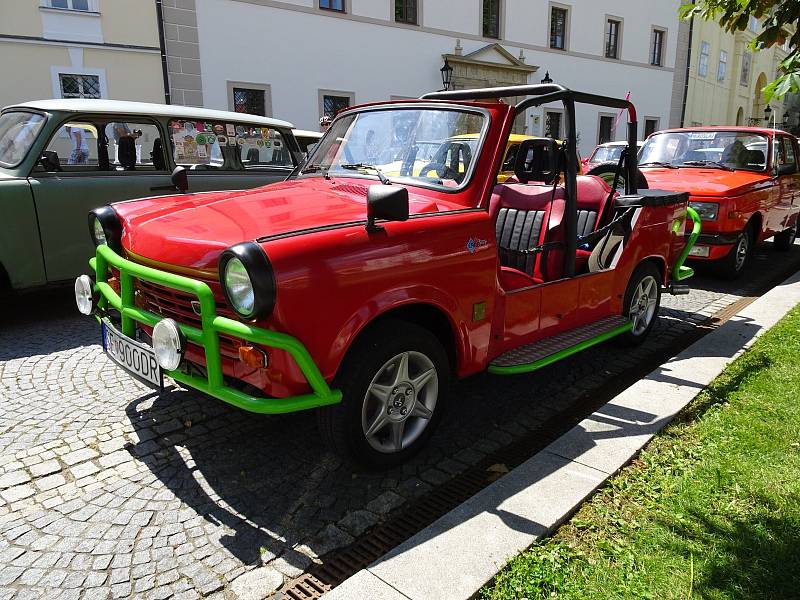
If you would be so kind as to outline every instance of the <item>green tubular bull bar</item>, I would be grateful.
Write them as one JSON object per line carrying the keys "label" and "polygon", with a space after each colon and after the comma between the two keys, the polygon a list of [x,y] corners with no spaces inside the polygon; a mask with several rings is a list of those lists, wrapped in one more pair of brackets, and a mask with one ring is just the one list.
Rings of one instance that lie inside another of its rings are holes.
{"label": "green tubular bull bar", "polygon": [[694,275],[694,271],[691,267],[684,266],[684,263],[700,235],[702,228],[702,222],[698,213],[692,207],[687,207],[687,214],[693,223],[693,228],[685,247],[674,267],[672,274],[675,281],[681,281],[689,278]]}
{"label": "green tubular bull bar", "polygon": [[[135,294],[134,279],[139,279],[194,295],[200,303],[201,328],[178,323],[179,328],[189,341],[201,346],[205,353],[207,377],[203,378],[178,371],[165,372],[174,380],[250,412],[265,414],[281,414],[340,403],[342,395],[339,390],[331,390],[304,345],[297,339],[289,335],[252,326],[217,314],[214,296],[209,286],[204,282],[135,263],[120,256],[106,245],[100,245],[90,263],[96,274],[96,288],[100,295],[99,308],[104,309],[110,307],[120,312],[122,323],[122,334],[135,339],[136,322],[153,327],[162,317],[137,307],[134,300]],[[252,396],[224,384],[219,343],[219,334],[224,334],[267,347],[287,351],[297,363],[312,390],[310,394],[275,399]],[[110,265],[117,268],[120,274],[120,294],[116,293],[107,280]]]}

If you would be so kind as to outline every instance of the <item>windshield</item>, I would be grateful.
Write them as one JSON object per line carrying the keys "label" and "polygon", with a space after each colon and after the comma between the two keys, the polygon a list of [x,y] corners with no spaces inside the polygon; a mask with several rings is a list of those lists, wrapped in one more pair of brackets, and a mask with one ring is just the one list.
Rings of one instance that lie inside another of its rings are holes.
{"label": "windshield", "polygon": [[36,139],[46,118],[39,114],[17,111],[3,113],[0,117],[0,165],[7,167],[15,167],[22,162]]}
{"label": "windshield", "polygon": [[595,162],[618,161],[622,152],[626,146],[622,145],[617,145],[613,146],[598,146],[590,160],[590,162]]}
{"label": "windshield", "polygon": [[476,161],[486,122],[486,116],[473,112],[439,109],[396,109],[366,111],[345,116],[337,120],[314,151],[301,171],[303,175],[329,176],[358,174],[376,179],[375,167],[388,178],[401,180],[406,183],[445,188],[459,188],[466,184]]}
{"label": "windshield", "polygon": [[640,154],[640,165],[655,164],[668,164],[678,167],[709,167],[736,170],[764,171],[767,165],[768,147],[768,139],[766,135],[756,133],[712,130],[707,131],[669,132],[650,136]]}

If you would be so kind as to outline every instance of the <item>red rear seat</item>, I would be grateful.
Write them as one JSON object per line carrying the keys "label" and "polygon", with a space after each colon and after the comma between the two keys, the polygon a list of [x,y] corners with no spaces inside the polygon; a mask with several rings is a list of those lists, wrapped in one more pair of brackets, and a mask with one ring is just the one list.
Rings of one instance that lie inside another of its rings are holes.
{"label": "red rear seat", "polygon": [[[563,222],[565,203],[565,192],[562,185],[557,186],[554,198],[552,185],[507,183],[495,187],[490,203],[490,216],[495,219],[497,240],[501,262],[500,280],[504,289],[517,289],[561,278],[563,271],[563,250],[549,250],[542,261],[542,255],[527,255],[520,252],[531,249],[545,242],[563,241]],[[610,189],[601,179],[592,176],[578,177],[578,235],[585,235],[594,230],[602,217],[602,209]],[[576,262],[578,271],[583,268],[588,260],[589,251],[579,250]]]}

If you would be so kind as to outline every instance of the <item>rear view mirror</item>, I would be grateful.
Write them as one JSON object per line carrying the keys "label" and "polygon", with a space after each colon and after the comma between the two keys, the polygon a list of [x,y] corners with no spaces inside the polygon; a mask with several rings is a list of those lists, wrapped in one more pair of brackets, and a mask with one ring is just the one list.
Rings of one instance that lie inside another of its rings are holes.
{"label": "rear view mirror", "polygon": [[514,171],[517,178],[522,184],[531,181],[543,182],[550,185],[558,175],[558,154],[560,150],[555,140],[549,139],[538,139],[524,140],[520,145],[517,155]]}
{"label": "rear view mirror", "polygon": [[789,175],[793,174],[797,172],[797,164],[784,164],[777,167],[777,175],[780,176]]}
{"label": "rear view mirror", "polygon": [[49,172],[57,172],[63,170],[60,164],[60,160],[56,151],[47,150],[43,151],[39,161],[44,169]]}
{"label": "rear view mirror", "polygon": [[375,224],[376,218],[388,221],[407,221],[409,216],[409,197],[408,190],[404,187],[382,184],[369,186],[367,197],[367,216],[368,220],[366,228],[369,233],[379,231],[383,228]]}
{"label": "rear view mirror", "polygon": [[185,168],[181,166],[177,166],[173,171],[171,177],[171,181],[175,188],[182,193],[186,193],[188,190],[188,177],[187,172]]}

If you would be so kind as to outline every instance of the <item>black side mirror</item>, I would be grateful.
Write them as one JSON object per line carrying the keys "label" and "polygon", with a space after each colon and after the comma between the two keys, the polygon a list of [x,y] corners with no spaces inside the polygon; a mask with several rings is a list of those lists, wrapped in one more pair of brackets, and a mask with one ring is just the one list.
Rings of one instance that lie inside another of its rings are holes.
{"label": "black side mirror", "polygon": [[409,216],[409,195],[406,187],[381,185],[369,185],[367,197],[367,221],[366,230],[371,233],[382,230],[384,228],[375,224],[376,218],[388,221],[407,221]]}
{"label": "black side mirror", "polygon": [[780,176],[789,175],[793,174],[797,172],[797,164],[785,164],[777,166],[777,175]]}
{"label": "black side mirror", "polygon": [[517,154],[514,171],[517,178],[522,184],[531,181],[540,181],[546,184],[552,183],[558,175],[558,154],[560,150],[559,146],[554,139],[541,139],[524,140],[520,145]]}
{"label": "black side mirror", "polygon": [[171,175],[171,181],[175,188],[182,193],[186,193],[188,190],[188,176],[187,172],[185,168],[181,166],[177,166],[173,171]]}
{"label": "black side mirror", "polygon": [[63,170],[60,164],[60,161],[57,152],[49,150],[43,151],[39,161],[44,169],[49,172],[58,172]]}

